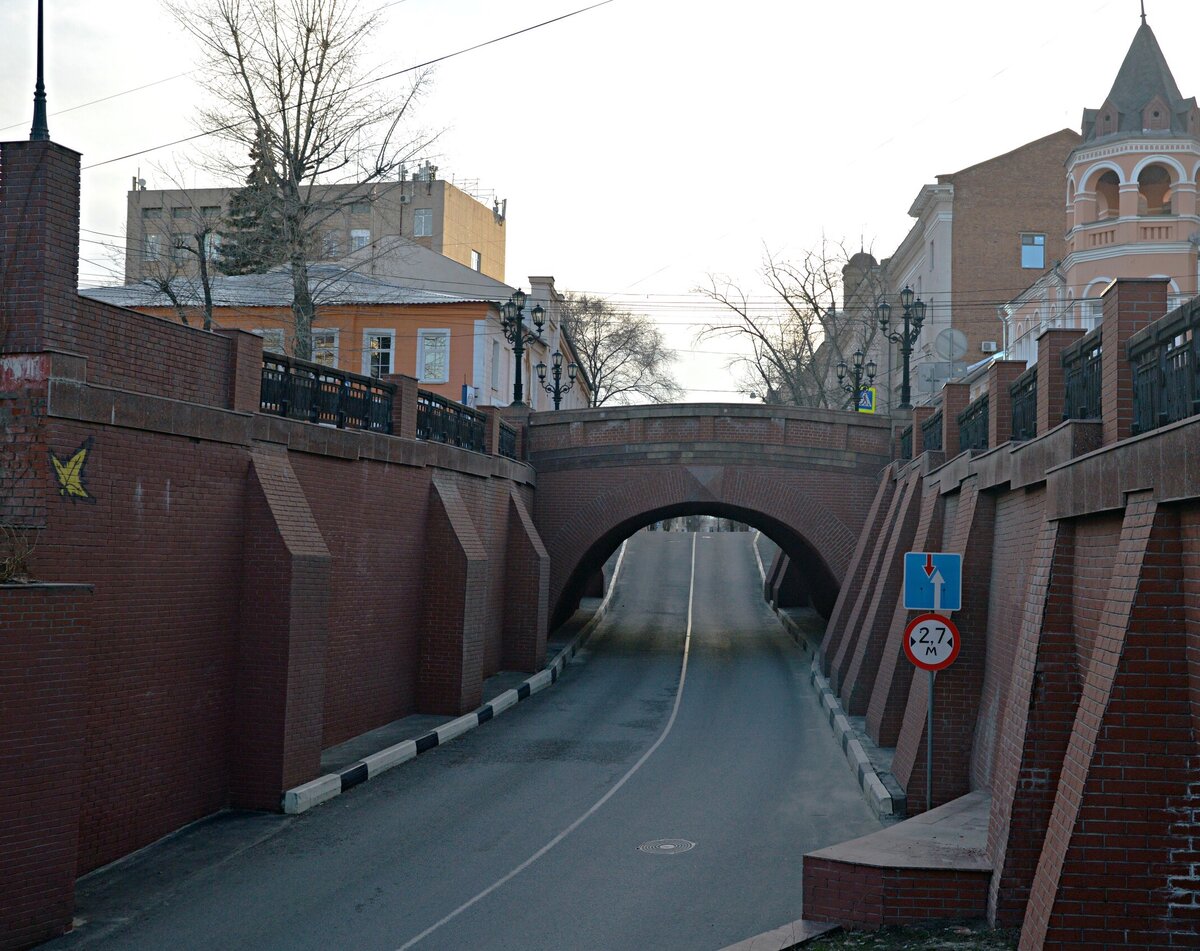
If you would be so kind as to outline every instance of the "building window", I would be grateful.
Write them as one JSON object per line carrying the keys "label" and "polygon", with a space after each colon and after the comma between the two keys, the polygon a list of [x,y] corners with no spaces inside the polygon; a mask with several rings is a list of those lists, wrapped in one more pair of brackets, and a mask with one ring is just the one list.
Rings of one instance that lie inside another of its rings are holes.
{"label": "building window", "polygon": [[322,240],[322,254],[325,259],[335,259],[340,257],[340,232],[336,230],[331,230],[324,233]]}
{"label": "building window", "polygon": [[1045,234],[1038,234],[1027,233],[1021,235],[1021,268],[1044,269],[1045,265]]}
{"label": "building window", "polygon": [[172,261],[177,264],[185,264],[189,261],[191,252],[185,237],[177,236],[174,240],[172,246]]}
{"label": "building window", "polygon": [[172,208],[172,219],[186,219],[189,217],[190,209],[185,206]]}
{"label": "building window", "polygon": [[500,344],[498,340],[492,340],[492,357],[491,388],[494,392],[499,390],[500,360]]}
{"label": "building window", "polygon": [[353,229],[350,233],[350,246],[352,252],[360,250],[366,247],[371,242],[371,235],[369,229]]}
{"label": "building window", "polygon": [[414,237],[433,237],[433,213],[431,208],[417,208],[414,213]]}
{"label": "building window", "polygon": [[145,207],[141,209],[141,215],[142,219],[160,219],[162,216],[162,207]]}
{"label": "building window", "polygon": [[352,214],[368,214],[371,210],[371,201],[355,201],[350,204],[349,209]]}
{"label": "building window", "polygon": [[471,250],[471,267],[477,271],[481,271],[481,253],[475,250]]}
{"label": "building window", "polygon": [[936,263],[936,249],[935,242],[931,240],[929,243],[929,269],[931,272],[935,269]]}
{"label": "building window", "polygon": [[199,209],[200,214],[206,218],[220,218],[221,210],[220,206],[201,206]]}
{"label": "building window", "polygon": [[284,330],[277,328],[271,329],[257,329],[252,332],[263,338],[263,347],[264,351],[280,354],[285,354]]}
{"label": "building window", "polygon": [[312,346],[312,361],[325,366],[336,368],[338,363],[338,331],[334,329],[314,329],[311,336]]}
{"label": "building window", "polygon": [[383,330],[364,330],[363,343],[363,374],[376,378],[393,373],[394,346],[395,332],[389,329]]}
{"label": "building window", "polygon": [[143,260],[147,262],[156,262],[160,259],[161,249],[161,236],[156,234],[149,234],[144,236],[143,253]]}
{"label": "building window", "polygon": [[418,334],[417,375],[420,382],[431,383],[445,383],[449,381],[449,353],[450,333],[449,329],[419,329]]}
{"label": "building window", "polygon": [[222,256],[221,251],[222,239],[221,235],[213,232],[208,232],[204,234],[204,249],[207,260],[212,261],[219,260]]}

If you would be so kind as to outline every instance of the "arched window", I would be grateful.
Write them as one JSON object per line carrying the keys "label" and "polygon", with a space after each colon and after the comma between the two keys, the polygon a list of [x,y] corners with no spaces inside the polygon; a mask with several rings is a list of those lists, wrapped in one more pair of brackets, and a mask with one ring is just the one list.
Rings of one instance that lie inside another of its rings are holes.
{"label": "arched window", "polygon": [[1152,164],[1143,169],[1138,178],[1139,200],[1139,215],[1150,216],[1170,215],[1172,202],[1171,178],[1167,168],[1159,164]]}
{"label": "arched window", "polygon": [[1097,219],[1113,218],[1119,216],[1119,196],[1120,184],[1117,174],[1110,169],[1105,171],[1098,180],[1095,187],[1096,197]]}

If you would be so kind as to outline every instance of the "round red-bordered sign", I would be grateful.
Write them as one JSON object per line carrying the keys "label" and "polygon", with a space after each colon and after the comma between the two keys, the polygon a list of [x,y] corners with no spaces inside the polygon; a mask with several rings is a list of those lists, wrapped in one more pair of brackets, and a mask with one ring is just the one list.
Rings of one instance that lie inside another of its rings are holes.
{"label": "round red-bordered sign", "polygon": [[903,645],[906,656],[916,666],[927,671],[937,671],[949,667],[958,656],[961,644],[959,632],[953,621],[943,615],[927,613],[914,618],[905,628]]}

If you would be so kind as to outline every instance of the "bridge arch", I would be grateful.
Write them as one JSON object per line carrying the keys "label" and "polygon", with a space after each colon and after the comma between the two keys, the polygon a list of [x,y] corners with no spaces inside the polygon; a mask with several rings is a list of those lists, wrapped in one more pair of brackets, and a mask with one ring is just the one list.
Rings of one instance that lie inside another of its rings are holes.
{"label": "bridge arch", "polygon": [[550,558],[550,604],[552,625],[562,621],[573,611],[588,580],[623,540],[647,524],[676,515],[709,514],[732,518],[760,529],[809,574],[815,603],[833,604],[883,467],[889,460],[890,421],[846,412],[739,404],[692,404],[535,414],[529,418],[529,457],[537,472],[535,521]]}

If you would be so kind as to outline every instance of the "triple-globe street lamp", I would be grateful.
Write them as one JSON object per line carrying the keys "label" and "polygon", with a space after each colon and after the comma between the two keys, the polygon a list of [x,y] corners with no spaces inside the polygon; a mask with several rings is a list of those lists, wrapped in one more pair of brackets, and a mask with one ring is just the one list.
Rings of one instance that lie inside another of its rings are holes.
{"label": "triple-globe street lamp", "polygon": [[522,376],[523,360],[526,344],[540,340],[545,320],[545,310],[540,304],[533,306],[531,314],[536,330],[525,330],[523,313],[527,295],[519,288],[500,308],[502,315],[502,332],[511,345],[515,359],[515,370],[512,406],[524,406],[523,380]]}
{"label": "triple-globe street lamp", "polygon": [[[837,373],[838,383],[844,391],[853,395],[853,408],[856,413],[861,405],[862,394],[873,384],[877,369],[876,363],[872,360],[864,364],[865,355],[861,349],[857,349],[853,355],[853,382],[848,384],[845,380],[849,368],[844,361],[837,363]],[[864,369],[867,381],[865,386],[863,383]]]}
{"label": "triple-globe street lamp", "polygon": [[568,382],[564,385],[561,381],[563,369],[563,354],[557,349],[552,356],[552,368],[551,372],[553,383],[546,383],[548,366],[543,362],[539,362],[536,366],[539,379],[544,389],[552,396],[554,409],[557,412],[560,408],[562,396],[570,390],[576,381],[578,366],[573,362],[567,363]]}
{"label": "triple-globe street lamp", "polygon": [[903,311],[903,329],[889,332],[889,324],[891,307],[884,299],[877,304],[877,313],[881,329],[887,338],[894,343],[899,343],[902,360],[902,380],[900,409],[911,409],[910,358],[914,344],[918,338],[926,314],[926,304],[916,297],[911,287],[906,285],[899,295]]}

